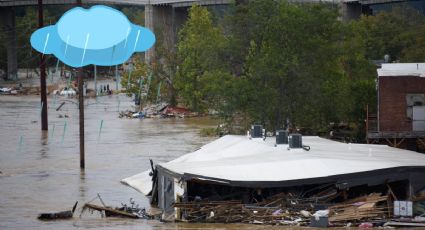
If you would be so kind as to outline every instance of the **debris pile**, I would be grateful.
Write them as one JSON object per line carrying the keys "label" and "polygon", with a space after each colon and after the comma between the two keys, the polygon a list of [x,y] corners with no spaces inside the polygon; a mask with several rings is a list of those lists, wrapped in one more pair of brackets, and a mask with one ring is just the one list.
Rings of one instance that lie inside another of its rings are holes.
{"label": "debris pile", "polygon": [[280,193],[260,202],[251,204],[242,204],[242,201],[238,200],[228,201],[198,201],[179,203],[175,203],[174,207],[179,208],[181,211],[184,219],[189,222],[209,222],[232,223],[238,222],[260,224],[276,224],[299,225],[308,225],[310,214],[312,207],[305,204],[296,203],[291,194]]}
{"label": "debris pile", "polygon": [[2,87],[0,85],[0,96],[1,94],[6,95],[15,95],[17,94],[17,90],[13,89],[14,88]]}
{"label": "debris pile", "polygon": [[381,194],[375,193],[370,194],[370,195],[357,198],[338,204],[329,207],[329,221],[336,224],[339,223],[345,224],[347,221],[354,222],[360,222],[363,220],[379,220],[386,219],[390,216],[389,209],[390,203],[387,195],[381,197]]}
{"label": "debris pile", "polygon": [[133,115],[135,112],[128,110],[124,111],[119,111],[119,118],[133,118]]}
{"label": "debris pile", "polygon": [[199,116],[199,114],[190,110],[186,108],[179,107],[175,107],[171,106],[164,102],[161,103],[153,104],[145,106],[143,110],[138,112],[128,110],[119,112],[119,118],[131,118],[129,119],[136,118],[183,118],[194,117]]}
{"label": "debris pile", "polygon": [[58,212],[47,213],[43,213],[39,214],[38,219],[41,220],[52,220],[65,219],[69,219],[73,218],[73,213],[75,212],[78,202],[78,200],[74,205],[72,209],[70,210]]}
{"label": "debris pile", "polygon": [[137,215],[131,210],[129,210],[121,208],[111,208],[113,207],[95,205],[95,204],[86,203],[83,208],[83,212],[87,209],[91,210],[95,210],[101,212],[101,214],[105,216],[106,217],[115,217],[134,218],[140,218],[139,213],[144,214],[143,210],[138,210],[136,211]]}
{"label": "debris pile", "polygon": [[129,218],[136,219],[140,218],[147,219],[152,219],[155,217],[154,216],[147,212],[145,208],[140,208],[139,205],[136,205],[133,199],[130,198],[130,204],[128,205],[123,203],[122,202],[121,207],[112,207],[105,205],[99,194],[98,197],[100,201],[101,201],[102,205],[99,205],[93,204],[89,202],[84,204],[80,215],[81,217],[86,210],[94,211],[98,211],[101,213],[102,217],[114,217]]}
{"label": "debris pile", "polygon": [[[112,207],[105,205],[99,193],[97,196],[89,202],[84,204],[81,210],[80,219],[86,211],[90,211],[92,213],[95,211],[99,211],[102,217],[114,217],[125,218],[140,219],[138,218],[147,219],[152,219],[159,218],[160,212],[154,208],[152,208],[148,211],[144,208],[140,208],[138,204],[135,204],[135,201],[130,197],[130,203],[128,204],[121,203],[121,207]],[[69,219],[73,218],[73,214],[75,213],[77,207],[78,201],[77,201],[71,210],[56,212],[42,213],[38,215],[38,220],[54,220]],[[102,205],[97,205],[92,203],[95,199],[99,199],[101,204]]]}
{"label": "debris pile", "polygon": [[167,107],[163,109],[162,113],[163,117],[177,117],[181,118],[188,117],[194,117],[198,116],[198,113],[190,111],[189,109],[180,107],[167,106]]}
{"label": "debris pile", "polygon": [[390,201],[388,196],[375,193],[348,200],[338,203],[327,203],[340,196],[336,191],[326,190],[327,193],[319,193],[307,198],[302,198],[290,193],[280,193],[270,197],[260,202],[249,204],[243,204],[241,200],[219,201],[209,201],[205,200],[175,203],[174,207],[178,209],[177,213],[181,216],[181,220],[189,222],[240,223],[263,224],[301,226],[312,226],[319,227],[321,221],[326,224],[322,227],[331,226],[346,226],[347,223],[354,224],[361,224],[365,221],[375,223],[389,218],[389,207]]}

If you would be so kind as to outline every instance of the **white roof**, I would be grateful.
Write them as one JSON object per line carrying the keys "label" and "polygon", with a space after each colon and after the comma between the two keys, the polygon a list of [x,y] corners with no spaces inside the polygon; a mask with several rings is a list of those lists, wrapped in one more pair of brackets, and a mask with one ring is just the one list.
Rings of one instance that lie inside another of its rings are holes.
{"label": "white roof", "polygon": [[[317,178],[348,174],[400,167],[411,166],[425,166],[425,155],[416,152],[394,148],[382,145],[360,144],[346,144],[314,136],[303,136],[303,144],[311,147],[310,152],[302,149],[294,149],[288,150],[288,145],[279,145],[275,147],[275,138],[268,138],[264,141],[258,138],[250,139],[245,136],[228,135],[218,139],[206,145],[194,152],[187,154],[167,163],[158,164],[171,171],[181,175],[187,174],[198,175],[204,178],[215,178],[220,180],[257,182],[262,181],[286,181]],[[141,184],[142,180],[149,181],[145,178],[147,172],[125,179],[123,182],[146,194],[150,191],[151,184]]]}
{"label": "white roof", "polygon": [[383,63],[380,69],[377,69],[378,74],[379,78],[381,76],[414,76],[425,77],[425,63]]}

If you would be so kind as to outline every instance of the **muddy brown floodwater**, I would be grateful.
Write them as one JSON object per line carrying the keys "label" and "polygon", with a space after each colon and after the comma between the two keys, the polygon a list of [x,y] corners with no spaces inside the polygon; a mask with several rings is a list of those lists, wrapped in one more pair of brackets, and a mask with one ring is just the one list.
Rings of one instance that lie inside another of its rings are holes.
{"label": "muddy brown floodwater", "polygon": [[[49,132],[40,132],[40,99],[36,96],[0,96],[0,229],[88,229],[92,228],[107,229],[262,229],[273,227],[235,224],[198,224],[164,223],[153,220],[105,219],[94,213],[78,217],[83,203],[92,200],[99,193],[107,205],[116,206],[127,203],[131,197],[142,207],[149,207],[149,200],[131,188],[120,184],[120,180],[150,168],[149,158],[156,162],[166,162],[188,152],[193,151],[212,139],[199,136],[200,127],[215,126],[215,122],[207,119],[119,119],[117,110],[131,109],[132,100],[124,95],[103,96],[96,99],[86,99],[85,119],[86,127],[86,170],[82,174],[79,169],[78,114],[76,100],[70,99],[49,97]],[[69,210],[76,200],[80,202],[74,219],[58,221],[39,221],[36,216],[42,212]],[[65,104],[59,112],[55,110],[64,100]],[[103,119],[103,125],[99,136],[100,124]]]}

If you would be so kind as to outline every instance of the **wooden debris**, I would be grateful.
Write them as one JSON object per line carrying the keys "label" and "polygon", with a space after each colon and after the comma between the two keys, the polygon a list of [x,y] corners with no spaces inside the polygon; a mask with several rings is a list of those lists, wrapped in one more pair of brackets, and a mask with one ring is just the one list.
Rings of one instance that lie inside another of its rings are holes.
{"label": "wooden debris", "polygon": [[87,209],[91,209],[102,212],[103,211],[105,212],[105,216],[108,217],[117,217],[134,218],[138,218],[140,217],[132,213],[130,213],[116,209],[109,207],[104,207],[88,203],[86,203],[83,208],[83,210],[89,208]]}
{"label": "wooden debris", "polygon": [[[287,198],[294,198],[281,192],[260,202],[251,204],[242,204],[242,201],[238,200],[224,201],[207,201],[175,203],[173,207],[179,208],[183,216],[183,221],[193,222],[234,223],[238,222],[242,223],[271,224],[303,225],[307,225],[310,219],[304,216],[300,212]],[[299,207],[303,206],[302,203]]]}
{"label": "wooden debris", "polygon": [[344,225],[348,222],[361,224],[360,223],[365,221],[374,222],[388,219],[390,211],[388,204],[390,197],[379,193],[372,193],[368,195],[355,198],[330,205],[328,202],[344,194],[333,189],[327,189],[304,199],[301,194],[281,193],[269,197],[259,202],[248,204],[243,204],[241,200],[218,201],[209,201],[205,200],[197,201],[174,203],[174,207],[178,209],[182,221],[193,222],[232,223],[252,223],[306,226],[310,225],[311,219],[316,217],[314,206],[318,205],[328,208],[319,212],[328,211],[327,220],[338,227]]}
{"label": "wooden debris", "polygon": [[66,102],[62,102],[56,109],[56,111],[59,111],[65,103]]}
{"label": "wooden debris", "polygon": [[358,222],[364,219],[375,218],[385,218],[388,213],[388,207],[386,203],[382,204],[383,201],[387,201],[388,197],[387,195],[381,196],[381,194],[375,193],[370,194],[370,195],[357,198],[347,201],[341,204],[334,205],[329,208],[329,221],[333,223],[336,222],[344,222],[349,221]]}
{"label": "wooden debris", "polygon": [[78,203],[78,200],[74,205],[72,209],[72,210],[58,212],[52,213],[43,213],[39,214],[38,219],[41,220],[50,220],[67,219],[71,219]]}
{"label": "wooden debris", "polygon": [[[155,216],[151,215],[150,215],[146,212],[145,208],[139,208],[139,205],[136,205],[134,200],[131,197],[129,205],[123,203],[122,202],[121,207],[115,207],[115,208],[107,206],[101,197],[100,194],[96,194],[98,195],[91,201],[85,204],[82,209],[80,216],[81,217],[85,210],[90,209],[88,210],[93,210],[98,211],[101,213],[102,217],[113,217],[134,218],[140,218],[151,219]],[[90,203],[91,202],[96,199],[99,199],[103,206],[97,205]]]}
{"label": "wooden debris", "polygon": [[413,197],[412,201],[415,202],[421,201],[425,201],[425,195],[423,194],[420,195],[415,197]]}
{"label": "wooden debris", "polygon": [[69,219],[73,217],[73,213],[70,211],[61,211],[63,212],[49,213],[43,213],[39,214],[38,219],[41,220],[52,220],[65,219]]}
{"label": "wooden debris", "polygon": [[425,223],[413,222],[401,222],[392,221],[385,223],[385,227],[389,226],[394,227],[425,227]]}

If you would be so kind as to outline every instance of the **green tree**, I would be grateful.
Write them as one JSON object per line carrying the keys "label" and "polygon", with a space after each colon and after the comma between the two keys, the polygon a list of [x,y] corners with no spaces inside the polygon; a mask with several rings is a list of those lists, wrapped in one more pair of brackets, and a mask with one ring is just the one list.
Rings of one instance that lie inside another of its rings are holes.
{"label": "green tree", "polygon": [[[252,21],[248,18],[249,23],[242,23],[240,17],[237,24],[247,24],[262,31],[258,34],[254,33],[251,38],[243,70],[244,74],[254,89],[249,108],[251,119],[264,124],[270,129],[275,129],[284,126],[287,119],[294,125],[298,127],[309,127],[317,130],[327,124],[330,120],[340,119],[338,111],[343,109],[343,105],[337,98],[344,98],[346,92],[341,66],[338,61],[338,42],[340,38],[341,25],[334,10],[324,5],[311,5],[307,4],[299,5],[284,2],[266,1],[253,1],[249,3],[258,12],[268,12],[259,16],[261,20]],[[253,14],[259,15],[253,11],[248,17]],[[247,40],[242,37],[239,41]]]}
{"label": "green tree", "polygon": [[403,4],[387,12],[382,12],[373,16],[362,16],[359,21],[354,22],[353,31],[353,36],[358,37],[364,44],[366,58],[370,60],[383,59],[384,55],[389,54],[392,60],[398,60],[404,62],[404,57],[408,52],[405,50],[410,50],[412,46],[415,46],[417,41],[421,36],[420,32],[425,22],[425,18],[423,14],[415,9]]}
{"label": "green tree", "polygon": [[[146,85],[148,78],[148,67],[141,59],[138,55],[134,55],[131,59],[131,61],[125,64],[125,71],[124,71],[120,82],[122,87],[125,88],[125,93],[128,95],[126,96],[139,95],[142,93],[148,93],[147,90]],[[142,81],[142,83],[139,82]]]}
{"label": "green tree", "polygon": [[177,94],[176,90],[174,86],[174,82],[177,71],[178,59],[174,42],[174,34],[169,34],[170,31],[166,30],[162,28],[156,28],[155,31],[157,41],[155,47],[155,59],[152,65],[152,71],[157,80],[164,83],[160,86],[163,86],[165,92],[164,94],[170,104],[174,106],[177,105]]}
{"label": "green tree", "polygon": [[189,18],[179,33],[179,39],[177,47],[177,53],[179,60],[177,75],[175,79],[175,86],[178,90],[180,96],[184,103],[188,105],[195,111],[201,112],[204,111],[209,103],[205,89],[208,84],[212,84],[212,82],[206,82],[204,78],[208,78],[212,76],[219,78],[222,76],[225,65],[221,57],[225,44],[225,38],[219,28],[213,25],[211,13],[205,8],[194,4],[189,11]]}
{"label": "green tree", "polygon": [[[22,8],[15,8],[15,30],[17,42],[18,68],[33,68],[38,67],[39,63],[39,53],[32,50],[30,43],[30,37],[32,33],[38,28],[38,16],[35,7],[24,7]],[[5,70],[7,66],[7,55],[6,48],[10,41],[7,40],[6,35],[3,30],[0,33],[0,68]],[[47,8],[46,10],[45,8],[44,15],[45,24],[56,23],[56,19]]]}

